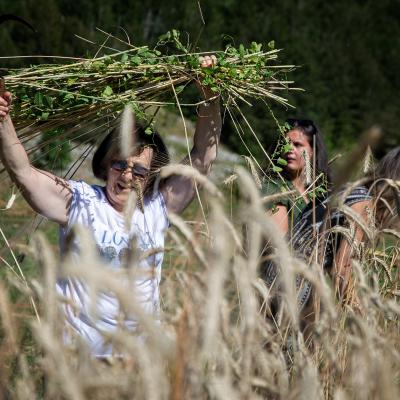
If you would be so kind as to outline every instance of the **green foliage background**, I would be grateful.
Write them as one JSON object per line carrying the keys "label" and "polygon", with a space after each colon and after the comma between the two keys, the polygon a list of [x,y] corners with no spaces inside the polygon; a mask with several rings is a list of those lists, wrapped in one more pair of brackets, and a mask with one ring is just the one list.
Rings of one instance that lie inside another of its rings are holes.
{"label": "green foliage background", "polygon": [[[258,0],[192,0],[147,1],[129,0],[82,0],[72,2],[68,0],[2,0],[0,7],[0,14],[13,14],[21,16],[35,27],[37,35],[17,22],[7,21],[0,25],[0,52],[2,56],[30,55],[46,55],[94,56],[98,48],[77,38],[75,34],[101,43],[105,38],[94,29],[98,27],[126,39],[124,28],[132,43],[154,45],[160,35],[173,28],[186,32],[189,40],[203,50],[221,49],[233,39],[236,46],[243,43],[247,46],[253,41],[265,44],[274,39],[276,47],[285,49],[280,56],[281,62],[302,66],[291,75],[305,92],[287,93],[296,110],[286,110],[274,105],[273,110],[280,119],[296,116],[314,119],[323,131],[330,150],[338,151],[357,141],[362,131],[374,124],[381,124],[386,134],[380,153],[400,143],[399,119],[399,99],[400,79],[398,73],[400,57],[400,5],[398,0],[333,1],[301,0],[262,1]],[[276,128],[264,105],[254,105],[246,114],[267,148],[276,132]],[[223,140],[239,153],[246,153],[228,122],[224,127]],[[3,60],[0,67],[21,66],[21,60]],[[205,22],[203,26],[199,8],[199,3]]]}

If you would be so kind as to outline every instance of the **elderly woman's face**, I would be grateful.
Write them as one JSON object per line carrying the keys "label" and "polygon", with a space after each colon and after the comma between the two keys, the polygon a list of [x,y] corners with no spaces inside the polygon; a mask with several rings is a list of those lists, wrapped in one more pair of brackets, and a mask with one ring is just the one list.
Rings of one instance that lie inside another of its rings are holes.
{"label": "elderly woman's face", "polygon": [[149,147],[145,147],[139,154],[131,156],[125,159],[121,159],[117,157],[111,159],[107,172],[106,191],[107,198],[110,203],[117,211],[122,212],[128,200],[132,190],[138,190],[138,187],[143,192],[146,185],[153,155],[153,149]]}

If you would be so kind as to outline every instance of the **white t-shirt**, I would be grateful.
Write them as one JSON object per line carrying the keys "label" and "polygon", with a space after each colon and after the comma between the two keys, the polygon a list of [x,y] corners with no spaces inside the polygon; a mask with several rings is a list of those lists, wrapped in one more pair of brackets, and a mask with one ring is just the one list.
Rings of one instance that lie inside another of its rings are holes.
{"label": "white t-shirt", "polygon": [[[87,228],[92,234],[100,255],[112,268],[121,268],[121,261],[128,251],[133,238],[139,251],[145,252],[151,249],[164,247],[164,234],[169,224],[164,200],[162,195],[158,192],[146,199],[143,213],[137,206],[132,216],[130,225],[127,229],[125,217],[111,206],[105,195],[104,188],[96,185],[91,186],[82,181],[68,181],[72,191],[72,198],[67,227],[60,227],[60,244],[61,252],[65,252],[65,245],[66,237],[74,225],[79,224]],[[108,291],[97,294],[96,312],[94,317],[90,294],[87,285],[81,280],[74,278],[57,280],[57,287],[58,293],[70,299],[78,307],[64,306],[66,321],[81,337],[85,339],[94,355],[101,356],[112,354],[112,345],[104,343],[101,331],[115,331],[121,323],[121,313],[118,300],[113,294]],[[161,267],[163,259],[163,251],[158,251],[138,263],[140,270],[144,272],[135,279],[134,286],[134,298],[146,313],[151,314],[157,319],[159,307],[159,287],[161,276]],[[74,259],[79,263],[79,239],[75,237],[69,247]],[[130,329],[135,329],[137,322],[134,317],[124,318],[124,325]]]}

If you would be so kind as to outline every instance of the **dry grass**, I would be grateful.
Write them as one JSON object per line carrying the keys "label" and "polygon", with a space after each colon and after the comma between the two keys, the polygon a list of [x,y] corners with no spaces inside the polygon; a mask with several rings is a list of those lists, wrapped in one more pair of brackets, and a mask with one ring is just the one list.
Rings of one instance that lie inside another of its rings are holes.
{"label": "dry grass", "polygon": [[[22,285],[9,273],[1,286],[0,307],[2,326],[0,385],[4,395],[8,390],[16,400],[45,396],[52,399],[209,399],[393,399],[399,397],[399,314],[398,237],[385,238],[386,247],[372,248],[362,258],[354,261],[354,288],[365,311],[361,314],[337,304],[326,278],[316,266],[310,268],[292,257],[286,243],[275,236],[275,229],[264,212],[262,200],[251,176],[240,168],[236,174],[240,192],[237,210],[231,221],[223,210],[226,200],[211,183],[204,185],[209,210],[207,235],[201,222],[190,225],[173,215],[169,242],[166,251],[162,288],[162,324],[158,325],[140,310],[131,293],[119,284],[122,274],[100,269],[89,239],[81,232],[85,248],[80,267],[68,261],[61,264],[41,235],[35,236],[33,248],[43,271],[41,281],[29,281],[29,289]],[[132,333],[123,328],[106,336],[124,357],[103,362],[91,358],[86,347],[77,339],[73,346],[63,347],[61,336],[63,319],[57,306],[66,300],[58,297],[54,289],[56,276],[72,276],[84,279],[95,290],[111,290],[118,296],[125,311],[134,313],[140,321],[140,330]],[[277,250],[276,262],[284,267],[281,276],[284,289],[284,318],[279,326],[265,315],[265,306],[270,300],[270,293],[257,274],[264,238],[268,238]],[[313,282],[320,306],[320,313],[313,329],[313,343],[305,341],[300,331],[293,281],[296,273],[301,273]],[[33,295],[42,315],[40,322],[30,313],[17,311],[19,304],[10,300],[10,293],[19,291],[19,302],[27,301]],[[247,227],[247,243],[245,247],[241,227],[245,223]],[[23,336],[24,329],[33,333],[33,341],[28,341]],[[370,230],[376,244],[382,232]],[[172,261],[168,262],[168,251],[174,250]],[[135,271],[135,265],[130,265],[127,271]],[[189,167],[185,167],[184,174],[190,174]],[[124,279],[131,279],[132,275],[127,273]],[[290,342],[294,350],[287,351]]]}

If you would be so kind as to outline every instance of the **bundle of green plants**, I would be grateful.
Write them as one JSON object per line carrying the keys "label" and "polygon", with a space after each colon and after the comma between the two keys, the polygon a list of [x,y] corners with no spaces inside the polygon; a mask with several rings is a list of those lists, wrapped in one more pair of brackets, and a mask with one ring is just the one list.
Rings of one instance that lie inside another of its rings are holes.
{"label": "bundle of green plants", "polygon": [[[293,69],[294,65],[280,65],[278,61],[279,51],[272,41],[265,45],[253,41],[249,47],[229,45],[223,50],[205,52],[193,51],[194,46],[189,43],[183,44],[179,31],[173,30],[161,36],[155,47],[137,46],[101,31],[107,37],[99,46],[94,57],[82,58],[52,57],[52,61],[62,60],[58,63],[47,64],[39,63],[42,58],[37,58],[37,63],[27,68],[9,70],[4,77],[6,89],[14,94],[12,117],[20,138],[27,150],[33,163],[39,167],[54,170],[63,170],[72,160],[71,151],[78,143],[92,145],[109,129],[116,116],[128,105],[134,112],[137,118],[143,120],[149,134],[158,122],[154,116],[161,107],[178,108],[182,117],[188,107],[197,107],[203,100],[199,97],[193,97],[193,90],[183,90],[193,82],[201,83],[211,88],[216,97],[220,96],[229,116],[247,124],[247,120],[242,111],[242,105],[250,105],[255,102],[264,102],[270,112],[270,103],[279,103],[285,106],[290,106],[285,96],[288,90],[295,90],[287,76]],[[199,58],[213,53],[217,58],[217,64],[210,68],[201,68]],[[249,126],[251,133],[247,143],[255,138],[256,147],[262,145]],[[108,46],[109,41],[122,44],[123,50]],[[236,129],[237,135],[242,136],[242,127]]]}
{"label": "bundle of green plants", "polygon": [[[293,65],[277,65],[279,51],[271,41],[265,50],[261,44],[253,42],[247,49],[242,45],[235,47],[231,45],[220,51],[214,51],[205,53],[189,51],[189,46],[181,43],[179,31],[173,30],[161,37],[155,48],[151,49],[147,46],[137,47],[125,42],[127,49],[123,51],[108,51],[108,54],[88,59],[75,59],[71,62],[60,64],[47,64],[33,65],[28,68],[10,70],[5,77],[6,88],[15,95],[13,115],[15,125],[20,129],[29,126],[37,127],[41,131],[71,124],[94,122],[120,112],[128,103],[139,117],[145,117],[144,111],[150,106],[161,106],[179,103],[178,94],[190,83],[195,81],[207,86],[217,95],[221,94],[225,102],[230,104],[258,100],[275,101],[288,106],[287,100],[275,92],[289,89],[291,82],[287,80],[286,74],[293,69]],[[219,62],[211,68],[200,68],[199,57],[206,54],[215,54]],[[193,103],[180,106],[199,104]]]}

